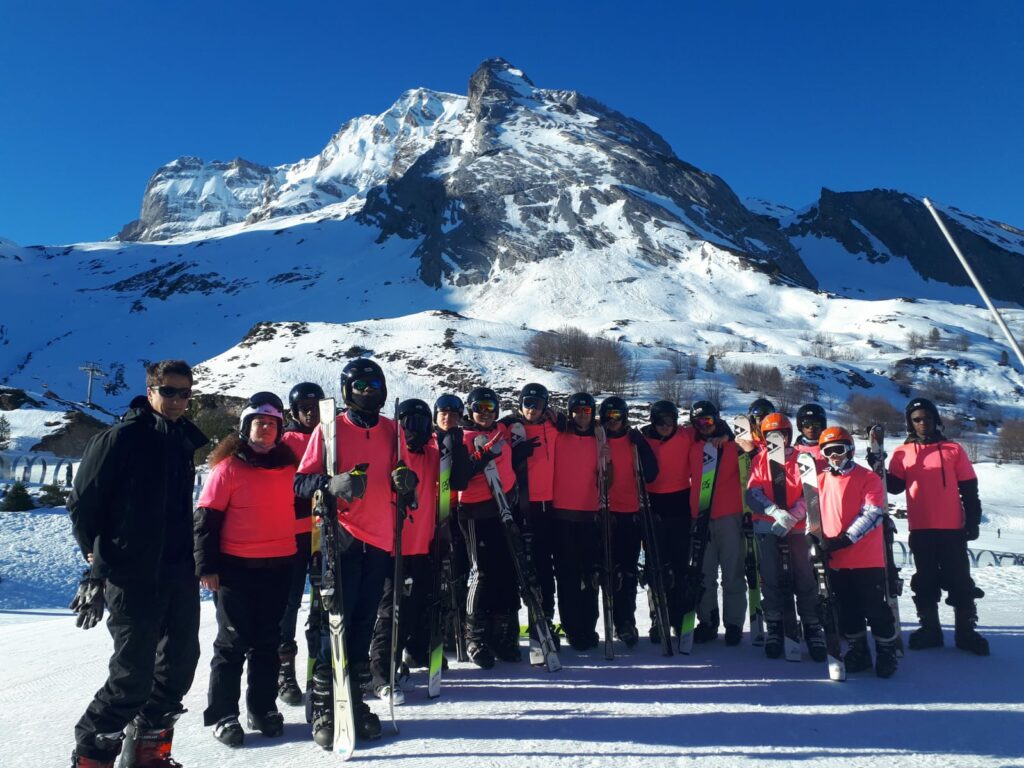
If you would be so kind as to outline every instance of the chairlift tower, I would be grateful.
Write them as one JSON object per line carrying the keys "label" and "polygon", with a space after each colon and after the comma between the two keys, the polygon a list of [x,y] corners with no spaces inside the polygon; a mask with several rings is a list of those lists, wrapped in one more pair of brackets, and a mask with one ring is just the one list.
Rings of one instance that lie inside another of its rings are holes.
{"label": "chairlift tower", "polygon": [[88,375],[88,383],[86,405],[92,405],[92,399],[93,383],[95,378],[102,378],[106,376],[99,364],[94,362],[87,362],[79,369]]}

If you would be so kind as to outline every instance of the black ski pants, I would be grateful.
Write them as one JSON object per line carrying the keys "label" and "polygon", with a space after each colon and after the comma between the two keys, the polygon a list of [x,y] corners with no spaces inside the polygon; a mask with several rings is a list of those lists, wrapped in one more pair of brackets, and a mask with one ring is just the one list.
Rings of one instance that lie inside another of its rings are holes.
{"label": "black ski pants", "polygon": [[[399,608],[398,642],[394,662],[399,664],[404,650],[408,650],[411,656],[426,663],[428,654],[431,596],[433,585],[433,567],[432,556],[428,554],[404,556],[402,579],[405,585]],[[393,566],[385,580],[378,608],[376,622],[369,652],[372,681],[375,687],[390,682],[390,657],[393,606],[393,574]]]}
{"label": "black ski pants", "polygon": [[296,629],[298,613],[305,590],[311,558],[311,533],[296,534],[297,552],[293,559],[286,605],[280,624],[280,643],[284,645],[294,643],[296,639]]}
{"label": "black ski pants", "polygon": [[613,586],[614,614],[614,626],[617,633],[635,628],[636,601],[638,586],[638,563],[641,541],[639,513],[626,514],[612,512],[611,516],[612,538],[612,556],[614,568]]}
{"label": "black ski pants", "polygon": [[243,558],[222,555],[216,605],[218,631],[214,642],[208,693],[208,705],[204,713],[204,724],[208,726],[229,715],[238,715],[242,670],[247,661],[246,705],[249,712],[261,715],[276,710],[277,682],[280,665],[278,651],[280,624],[285,608],[291,577],[291,558],[259,559],[259,567]]}
{"label": "black ski pants", "polygon": [[596,643],[595,630],[599,616],[598,601],[602,564],[601,538],[597,514],[592,512],[572,512],[556,509],[554,515],[555,543],[555,566],[557,570],[558,589],[557,594],[560,621],[569,643],[574,646],[589,647]]}
{"label": "black ski pants", "polygon": [[[192,685],[200,651],[198,636],[200,611],[199,587],[197,578],[186,576],[149,585],[118,586],[108,581],[105,585],[105,599],[108,610],[107,627],[113,639],[114,649],[109,662],[109,676],[75,727],[76,750],[78,755],[99,760],[110,759],[120,750],[119,737],[126,725],[138,714],[155,723],[167,714],[181,710],[181,701]],[[96,735],[108,735],[103,747],[96,745]]]}
{"label": "black ski pants", "polygon": [[[690,488],[678,492],[662,494],[649,493],[649,497],[666,590],[668,594],[669,616],[674,627],[680,627],[682,616],[683,579],[686,573],[690,554],[692,521],[689,504]],[[649,599],[652,626],[657,624],[657,616],[652,603]],[[653,582],[650,574],[645,574],[648,591],[652,590]]]}
{"label": "black ski pants", "polygon": [[927,529],[911,531],[909,535],[909,545],[915,561],[916,571],[910,581],[915,601],[919,605],[937,604],[944,589],[948,594],[947,603],[954,607],[973,608],[977,594],[975,584],[970,574],[970,565],[967,546],[962,529],[950,530]]}
{"label": "black ski pants", "polygon": [[[464,538],[469,566],[466,606],[466,621],[480,627],[485,625],[490,616],[502,614],[517,614],[520,606],[518,584],[513,557],[506,540],[504,526],[498,516],[496,504],[492,501],[460,505],[459,524]],[[491,516],[485,516],[489,510]]]}
{"label": "black ski pants", "polygon": [[847,638],[861,635],[869,624],[875,638],[889,639],[895,636],[897,630],[892,612],[886,600],[886,577],[884,568],[830,569],[829,574],[830,582],[839,602],[839,622],[840,630]]}
{"label": "black ski pants", "polygon": [[552,514],[551,501],[531,501],[529,516],[526,528],[530,543],[530,555],[541,593],[541,605],[549,622],[555,616],[555,519]]}

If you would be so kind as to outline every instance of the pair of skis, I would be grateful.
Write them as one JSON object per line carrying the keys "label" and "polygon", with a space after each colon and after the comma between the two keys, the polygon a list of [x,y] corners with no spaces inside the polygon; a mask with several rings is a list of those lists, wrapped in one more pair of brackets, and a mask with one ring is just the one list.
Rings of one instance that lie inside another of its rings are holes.
{"label": "pair of skis", "polygon": [[[744,571],[748,589],[748,604],[751,644],[756,647],[763,647],[765,640],[765,632],[764,615],[761,598],[761,581],[753,530],[752,511],[746,502],[746,493],[753,454],[740,450],[738,461],[741,497],[743,505],[743,516],[742,527],[745,543]],[[734,435],[736,440],[752,441],[752,435],[748,416],[743,415],[735,417],[733,424]]]}
{"label": "pair of skis", "polygon": [[[543,656],[543,665],[550,673],[561,669],[557,648],[548,623],[543,611],[541,591],[535,573],[530,565],[521,531],[515,520],[511,507],[503,490],[497,466],[492,458],[484,467],[484,476],[497,506],[506,542],[512,557],[521,596],[527,607],[529,618],[539,642]],[[488,442],[487,436],[482,434],[475,437],[474,448],[484,451]],[[488,449],[495,454],[501,453],[501,444],[497,443]]]}
{"label": "pair of skis", "polygon": [[697,517],[693,522],[689,557],[682,585],[682,616],[679,632],[678,648],[681,654],[691,654],[693,649],[697,610],[705,588],[703,580],[703,563],[709,538],[710,523],[718,464],[721,452],[708,441],[704,441],[702,456],[702,468]]}
{"label": "pair of skis", "polygon": [[609,503],[609,492],[611,483],[610,462],[610,449],[604,427],[600,424],[595,424],[594,431],[598,449],[597,479],[599,504],[598,517],[600,532],[602,563],[600,574],[600,588],[602,595],[602,603],[604,638],[604,653],[607,660],[614,660],[614,610],[613,589],[614,589],[611,515]]}
{"label": "pair of skis", "polygon": [[[633,449],[634,471],[638,497],[641,532],[645,556],[645,570],[648,574],[648,581],[660,630],[660,642],[663,655],[668,656],[673,655],[671,640],[671,629],[672,625],[669,607],[668,591],[665,582],[665,573],[657,539],[657,529],[646,488],[638,448],[634,444]],[[610,544],[605,545],[610,560]],[[606,628],[608,621],[606,613]],[[611,537],[606,537],[607,542]]]}
{"label": "pair of skis", "polygon": [[888,512],[888,505],[886,485],[887,478],[884,457],[884,427],[876,425],[869,429],[869,449],[874,459],[871,468],[882,480],[885,517],[883,522],[884,552],[886,564],[886,601],[890,608],[895,623],[897,643],[896,648],[896,656],[903,658],[904,648],[898,599],[903,590],[903,580],[900,575],[900,569],[896,566],[893,550],[894,535],[896,531],[896,526]]}
{"label": "pair of skis", "polygon": [[[779,588],[782,600],[784,655],[787,661],[799,662],[802,656],[800,647],[801,637],[801,628],[797,617],[795,605],[795,585],[791,550],[786,536],[778,536],[777,541],[779,559],[780,581]],[[788,509],[787,487],[785,467],[786,459],[786,445],[783,432],[769,432],[766,438],[768,463],[772,486],[773,501],[779,508]]]}

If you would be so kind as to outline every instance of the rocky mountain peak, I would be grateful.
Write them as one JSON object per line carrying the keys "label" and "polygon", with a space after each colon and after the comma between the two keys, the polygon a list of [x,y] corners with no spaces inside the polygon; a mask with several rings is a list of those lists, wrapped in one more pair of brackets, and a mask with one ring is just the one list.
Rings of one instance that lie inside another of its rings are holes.
{"label": "rocky mountain peak", "polygon": [[487,118],[496,106],[507,105],[517,99],[533,99],[534,84],[525,73],[501,57],[484,60],[470,78],[468,94],[470,112],[479,118]]}

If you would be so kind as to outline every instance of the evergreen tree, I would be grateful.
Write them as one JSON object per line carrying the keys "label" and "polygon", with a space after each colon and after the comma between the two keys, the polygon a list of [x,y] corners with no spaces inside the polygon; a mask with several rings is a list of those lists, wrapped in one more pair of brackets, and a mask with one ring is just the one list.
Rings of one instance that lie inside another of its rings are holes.
{"label": "evergreen tree", "polygon": [[35,505],[32,500],[24,484],[20,482],[16,482],[11,485],[6,494],[0,502],[0,511],[24,511],[34,509]]}

